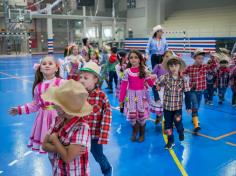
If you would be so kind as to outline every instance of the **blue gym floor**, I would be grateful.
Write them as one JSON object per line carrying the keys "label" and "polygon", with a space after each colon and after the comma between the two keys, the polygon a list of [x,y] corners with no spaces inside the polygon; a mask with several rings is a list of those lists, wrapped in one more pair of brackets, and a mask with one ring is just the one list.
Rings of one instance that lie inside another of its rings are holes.
{"label": "blue gym floor", "polygon": [[[231,92],[229,88],[226,96],[226,100],[224,104],[219,106],[217,102],[217,97],[214,97],[214,106],[209,106],[202,104],[200,111],[200,120],[202,129],[197,137],[191,133],[192,127],[190,115],[184,112],[185,142],[179,143],[177,134],[175,137],[176,146],[170,151],[164,149],[165,141],[165,137],[162,133],[162,125],[155,126],[153,120],[147,121],[146,138],[143,143],[133,143],[130,141],[131,127],[126,121],[124,116],[120,114],[116,108],[118,107],[118,102],[112,94],[107,94],[113,107],[113,116],[110,143],[104,147],[104,151],[113,166],[114,172],[114,176],[178,176],[182,175],[197,176],[236,176],[236,109],[231,106]],[[39,56],[35,57],[13,57],[0,59],[0,109],[1,113],[0,118],[0,175],[13,176],[46,176],[51,175],[51,167],[46,155],[37,154],[30,151],[27,147],[28,138],[35,118],[35,114],[11,117],[7,112],[10,107],[31,101],[31,89],[34,78],[33,64],[39,60]],[[91,176],[100,176],[101,172],[99,166],[90,155]],[[155,119],[153,114],[152,119]]]}

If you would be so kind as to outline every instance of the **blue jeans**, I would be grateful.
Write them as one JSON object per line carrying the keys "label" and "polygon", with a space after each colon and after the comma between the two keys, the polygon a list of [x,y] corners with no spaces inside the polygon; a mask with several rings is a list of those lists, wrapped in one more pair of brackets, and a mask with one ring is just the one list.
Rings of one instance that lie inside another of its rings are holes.
{"label": "blue jeans", "polygon": [[227,88],[218,88],[218,92],[219,100],[220,102],[224,101],[224,99]]}
{"label": "blue jeans", "polygon": [[191,99],[192,112],[192,116],[198,116],[198,109],[199,109],[202,97],[203,91],[197,91],[191,90],[190,94],[191,93],[190,97]]}
{"label": "blue jeans", "polygon": [[211,85],[207,85],[207,89],[204,91],[204,95],[205,101],[213,101],[214,92],[214,88],[213,84],[209,84]]}
{"label": "blue jeans", "polygon": [[106,157],[103,152],[103,146],[102,144],[98,144],[98,139],[92,139],[91,142],[91,152],[94,158],[99,164],[101,168],[102,172],[104,176],[111,176],[112,174],[112,168]]}

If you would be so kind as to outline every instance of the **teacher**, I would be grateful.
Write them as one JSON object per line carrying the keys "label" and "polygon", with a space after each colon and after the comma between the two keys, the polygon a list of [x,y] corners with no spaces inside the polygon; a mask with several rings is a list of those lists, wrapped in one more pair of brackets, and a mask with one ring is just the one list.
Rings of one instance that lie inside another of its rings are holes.
{"label": "teacher", "polygon": [[168,49],[167,41],[166,40],[163,36],[163,29],[161,25],[158,25],[154,27],[153,26],[152,37],[149,41],[147,45],[146,51],[146,55],[148,55],[151,60],[152,70],[156,64],[158,64],[162,63],[162,57],[164,54]]}

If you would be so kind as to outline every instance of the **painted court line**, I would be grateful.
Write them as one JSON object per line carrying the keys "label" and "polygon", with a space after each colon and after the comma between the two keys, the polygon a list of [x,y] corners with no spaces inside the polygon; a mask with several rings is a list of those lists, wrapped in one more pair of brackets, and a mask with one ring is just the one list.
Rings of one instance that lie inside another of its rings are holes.
{"label": "painted court line", "polygon": [[[169,151],[172,157],[180,171],[182,175],[183,176],[188,176],[188,175],[181,163],[175,153],[173,149],[170,149]],[[166,144],[167,144],[167,135],[165,135],[164,130],[164,119],[162,122],[162,132],[163,138]]]}
{"label": "painted court line", "polygon": [[236,144],[230,142],[226,142],[226,144],[232,146],[236,147]]}
{"label": "painted court line", "polygon": [[15,160],[11,162],[7,165],[9,166],[12,166],[18,162],[18,160]]}
{"label": "painted court line", "polygon": [[32,151],[29,151],[24,153],[24,157],[32,153]]}
{"label": "painted court line", "polygon": [[215,139],[217,140],[227,137],[231,135],[236,134],[236,131],[235,131],[228,133],[220,136]]}
{"label": "painted court line", "polygon": [[34,75],[30,75],[32,76],[18,76],[10,77],[0,78],[0,80],[5,80],[14,79],[18,79],[16,78],[20,79],[32,77],[34,77]]}
{"label": "painted court line", "polygon": [[0,74],[6,75],[7,76],[12,77],[16,79],[21,80],[32,83],[32,81],[18,77],[17,77],[14,75],[9,74],[2,72],[0,72]]}

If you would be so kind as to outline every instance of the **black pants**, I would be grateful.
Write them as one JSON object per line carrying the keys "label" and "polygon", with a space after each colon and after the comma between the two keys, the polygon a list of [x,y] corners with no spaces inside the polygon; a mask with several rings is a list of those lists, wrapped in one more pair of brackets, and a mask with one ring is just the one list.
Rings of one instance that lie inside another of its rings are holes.
{"label": "black pants", "polygon": [[173,111],[169,111],[164,109],[165,126],[165,130],[170,132],[167,133],[169,142],[174,142],[173,127],[173,123],[175,124],[177,131],[179,134],[183,134],[184,132],[184,130],[182,120],[182,109],[177,110]]}
{"label": "black pants", "polygon": [[232,105],[236,105],[236,91],[235,93],[232,89]]}
{"label": "black pants", "polygon": [[162,58],[163,55],[152,54],[151,59],[152,70],[154,68],[156,64],[161,64],[163,59]]}
{"label": "black pants", "polygon": [[110,71],[109,74],[109,88],[112,89],[113,89],[113,80],[114,78],[115,85],[117,88],[118,81],[118,77],[116,71]]}
{"label": "black pants", "polygon": [[155,84],[152,88],[153,93],[154,97],[155,102],[156,101],[160,100],[160,97],[158,91],[157,92],[156,87]]}

